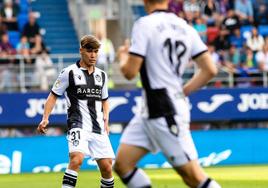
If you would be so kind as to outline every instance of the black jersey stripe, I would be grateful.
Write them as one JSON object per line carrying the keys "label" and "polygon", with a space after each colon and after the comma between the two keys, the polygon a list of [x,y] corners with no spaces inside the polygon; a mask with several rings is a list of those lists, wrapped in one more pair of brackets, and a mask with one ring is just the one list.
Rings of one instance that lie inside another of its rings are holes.
{"label": "black jersey stripe", "polygon": [[103,87],[106,80],[105,75],[105,73],[103,72],[101,72],[102,78],[103,84],[102,82],[102,87]]}
{"label": "black jersey stripe", "polygon": [[67,95],[70,101],[71,105],[68,110],[68,116],[67,123],[69,131],[72,128],[82,128],[82,115],[79,106],[79,102],[76,96],[75,92],[72,87],[70,87],[75,85],[74,76],[74,74],[72,70],[69,73],[69,86],[66,90],[67,91]]}
{"label": "black jersey stripe", "polygon": [[145,90],[146,95],[147,103],[149,114],[149,118],[155,118],[168,116],[172,116],[176,114],[175,109],[171,100],[169,96],[168,95],[166,88],[157,89],[153,89],[151,88],[149,79],[147,71],[145,62],[143,62],[140,72],[142,83],[143,86]]}
{"label": "black jersey stripe", "polygon": [[[92,132],[99,134],[101,134],[101,128],[97,120],[96,103],[95,104],[96,99],[92,98],[88,98],[87,101],[87,106],[91,117],[92,125]],[[85,76],[87,85],[95,85],[94,78],[94,73],[90,74],[89,74],[87,70],[85,71],[83,71],[83,72]]]}

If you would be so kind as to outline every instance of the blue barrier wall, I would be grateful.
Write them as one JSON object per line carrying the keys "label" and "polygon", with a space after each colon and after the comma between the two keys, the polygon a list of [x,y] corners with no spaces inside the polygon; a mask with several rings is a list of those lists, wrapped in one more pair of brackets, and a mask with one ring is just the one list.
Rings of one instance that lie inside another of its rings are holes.
{"label": "blue barrier wall", "polygon": [[[199,161],[203,166],[218,165],[260,164],[268,163],[268,144],[267,140],[268,136],[268,130],[251,130],[201,131],[193,131],[193,137],[199,153]],[[53,137],[37,136],[39,137],[17,138],[4,138],[0,139],[0,174],[30,172],[39,172],[62,171],[66,168],[68,161],[68,156],[67,143],[65,136],[57,137]],[[147,155],[139,164],[139,166],[149,168],[156,167],[170,167],[161,153],[154,155]],[[96,169],[96,163],[88,158],[83,163],[82,169]],[[112,134],[110,137],[114,150],[117,150],[120,134]]]}
{"label": "blue barrier wall", "polygon": [[[204,122],[233,120],[234,121],[268,120],[268,88],[259,88],[239,89],[236,88],[232,89],[208,89],[200,90],[190,95],[191,113],[191,121],[197,121]],[[0,94],[0,126],[8,126],[12,125],[16,126],[25,125],[37,125],[41,119],[41,116],[43,112],[44,104],[48,93],[30,93],[22,94],[18,93],[16,94]],[[127,122],[133,117],[133,114],[140,103],[140,90],[134,90],[130,91],[110,91],[110,123]],[[64,98],[59,98],[50,119],[51,124],[60,124],[64,125],[66,121],[66,113],[67,109]]]}

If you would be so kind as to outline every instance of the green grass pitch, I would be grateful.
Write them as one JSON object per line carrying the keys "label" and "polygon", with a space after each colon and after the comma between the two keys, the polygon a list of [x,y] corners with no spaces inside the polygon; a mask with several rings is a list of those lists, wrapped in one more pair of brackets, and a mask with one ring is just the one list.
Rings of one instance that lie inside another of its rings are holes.
{"label": "green grass pitch", "polygon": [[[209,175],[215,179],[221,184],[223,188],[268,188],[268,166],[227,166],[225,167],[215,167],[205,168],[205,170]],[[30,174],[4,175],[0,175],[0,188],[60,188],[63,172],[60,173],[52,173]],[[150,177],[153,183],[153,188],[186,188],[186,187],[172,169],[151,169],[146,171]],[[79,174],[79,180],[78,178],[77,188],[99,188],[99,178],[100,176],[98,171],[81,171]],[[117,176],[115,178],[115,188],[122,188],[124,187]]]}

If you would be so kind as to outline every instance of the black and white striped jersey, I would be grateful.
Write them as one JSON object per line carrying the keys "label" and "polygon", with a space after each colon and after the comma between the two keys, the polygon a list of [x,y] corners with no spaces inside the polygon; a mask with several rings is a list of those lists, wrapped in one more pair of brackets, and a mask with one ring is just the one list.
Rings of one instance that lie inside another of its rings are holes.
{"label": "black and white striped jersey", "polygon": [[207,50],[207,46],[202,41],[195,29],[186,23],[185,21],[174,14],[163,10],[158,10],[137,20],[134,24],[132,32],[131,45],[129,51],[130,54],[136,55],[141,57],[145,60],[141,67],[140,74],[144,90],[143,97],[145,108],[143,108],[143,116],[151,118],[155,118],[163,116],[167,116],[176,114],[176,108],[182,108],[178,106],[175,106],[174,102],[178,96],[182,95],[183,85],[183,81],[182,76],[189,62],[190,58],[195,58]]}
{"label": "black and white striped jersey", "polygon": [[103,71],[96,67],[95,68],[93,73],[89,74],[87,70],[81,67],[80,67],[79,61],[75,64],[73,64],[62,70],[60,74],[54,84],[51,92],[56,96],[60,96],[64,94],[67,102],[68,110],[68,120],[67,118],[68,129],[75,128],[81,128],[95,133],[102,134],[104,131],[104,123],[103,116],[102,101],[108,99],[108,92],[107,83],[108,81],[107,74]]}

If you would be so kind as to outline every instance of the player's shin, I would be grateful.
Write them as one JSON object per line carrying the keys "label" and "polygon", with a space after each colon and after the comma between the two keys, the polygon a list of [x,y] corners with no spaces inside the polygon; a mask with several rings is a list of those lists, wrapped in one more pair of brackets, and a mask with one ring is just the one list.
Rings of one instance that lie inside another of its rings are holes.
{"label": "player's shin", "polygon": [[121,178],[124,184],[126,184],[128,188],[151,188],[151,182],[149,178],[142,169],[136,168],[135,169],[128,173],[122,177]]}

